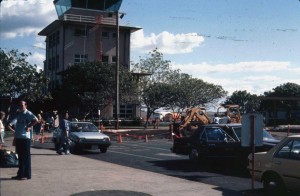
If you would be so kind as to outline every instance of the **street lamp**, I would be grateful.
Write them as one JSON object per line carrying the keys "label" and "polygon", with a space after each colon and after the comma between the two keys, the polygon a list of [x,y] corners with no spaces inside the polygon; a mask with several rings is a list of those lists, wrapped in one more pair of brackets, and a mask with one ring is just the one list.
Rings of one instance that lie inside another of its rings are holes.
{"label": "street lamp", "polygon": [[119,15],[119,11],[116,11],[116,67],[115,74],[116,80],[115,93],[115,97],[116,113],[115,111],[116,120],[115,129],[118,130],[119,128],[119,112],[120,108],[119,101],[119,65],[120,67],[119,60],[119,17],[122,19],[123,18],[125,14],[123,13],[120,14],[120,17]]}

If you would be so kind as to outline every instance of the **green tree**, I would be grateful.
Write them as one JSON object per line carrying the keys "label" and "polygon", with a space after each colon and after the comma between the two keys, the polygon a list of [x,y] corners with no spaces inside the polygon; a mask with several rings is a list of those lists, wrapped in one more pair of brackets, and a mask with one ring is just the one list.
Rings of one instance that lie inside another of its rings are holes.
{"label": "green tree", "polygon": [[177,112],[179,113],[188,108],[195,107],[205,107],[206,104],[214,102],[225,96],[227,92],[220,86],[205,82],[203,80],[195,78],[185,73],[177,74],[177,79],[172,80],[169,88],[169,98],[167,102],[167,106],[172,109],[173,112]]}
{"label": "green tree", "polygon": [[147,55],[145,59],[140,59],[140,62],[134,66],[133,71],[141,73],[149,73],[152,75],[141,78],[140,85],[142,102],[147,106],[147,122],[156,109],[163,107],[171,108],[175,112],[182,112],[184,109],[192,107],[203,106],[208,103],[215,101],[226,95],[226,93],[221,86],[208,83],[200,79],[194,78],[189,75],[184,73],[180,73],[180,70],[173,70],[169,61],[163,59],[163,54],[155,49]]}
{"label": "green tree", "polygon": [[292,118],[292,112],[296,110],[299,110],[300,100],[300,85],[293,83],[285,83],[276,87],[270,91],[264,93],[264,97],[262,99],[260,107],[261,107],[261,110],[268,111],[275,114],[276,112],[280,110],[285,111],[287,112],[288,122],[285,123],[289,123],[293,124],[293,122],[291,122],[296,120]]}
{"label": "green tree", "polygon": [[[87,63],[76,65],[71,66],[66,70],[62,74],[63,78],[63,82],[60,88],[56,89],[55,95],[60,101],[60,105],[57,107],[66,109],[75,106],[80,106],[81,110],[84,114],[83,115],[85,118],[92,110],[99,109],[103,109],[109,105],[113,104],[115,93],[115,64],[110,64],[98,62],[87,62]],[[130,72],[124,66],[120,66],[120,99],[122,103],[131,103],[135,101],[137,85],[136,82]]]}
{"label": "green tree", "polygon": [[46,100],[52,99],[49,93],[46,93],[46,91],[48,80],[43,71],[37,71],[37,65],[32,65],[26,60],[30,54],[21,53],[17,50],[13,50],[6,52],[0,48],[0,95],[3,97],[9,97],[11,101],[10,102],[11,105],[13,99],[18,98],[27,100],[29,102],[42,103]]}
{"label": "green tree", "polygon": [[[174,75],[178,74],[179,70],[172,70],[171,65],[169,60],[164,60],[163,54],[156,49],[147,54],[145,58],[140,58],[139,63],[134,64],[132,70],[133,73],[150,74],[147,76],[141,77],[139,81],[139,86],[141,101],[147,108],[147,116],[146,123],[149,119],[152,114],[153,114],[155,110],[167,104],[164,103],[165,99],[165,93],[164,88],[167,87],[166,85],[171,83],[172,79],[174,79]],[[147,122],[146,125],[147,128]]]}
{"label": "green tree", "polygon": [[257,96],[258,95],[252,95],[245,90],[243,91],[237,91],[233,92],[231,96],[227,97],[224,103],[225,104],[236,104],[240,106],[240,110],[241,114],[249,113],[254,111],[258,111],[260,106],[260,101]]}

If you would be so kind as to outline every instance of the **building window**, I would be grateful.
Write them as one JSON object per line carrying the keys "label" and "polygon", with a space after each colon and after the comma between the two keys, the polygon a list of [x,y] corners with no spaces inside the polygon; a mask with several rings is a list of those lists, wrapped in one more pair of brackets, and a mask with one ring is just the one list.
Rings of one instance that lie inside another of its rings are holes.
{"label": "building window", "polygon": [[55,64],[56,66],[56,70],[60,69],[59,68],[59,55],[56,55],[56,60]]}
{"label": "building window", "polygon": [[105,38],[109,38],[109,33],[107,32],[102,32],[102,37]]}
{"label": "building window", "polygon": [[102,62],[108,63],[109,61],[109,56],[104,56],[103,54],[102,58]]}
{"label": "building window", "polygon": [[87,36],[87,31],[84,29],[75,29],[74,34],[76,36]]}
{"label": "building window", "polygon": [[49,48],[52,48],[53,44],[54,46],[53,41],[53,35],[50,35],[48,39],[49,39]]}
{"label": "building window", "polygon": [[59,44],[60,40],[59,30],[58,32],[57,30],[56,35],[56,40],[55,41],[57,46]]}
{"label": "building window", "polygon": [[120,118],[122,118],[127,119],[132,117],[133,115],[133,106],[131,105],[120,105],[120,115],[119,113]]}
{"label": "building window", "polygon": [[51,71],[52,69],[52,60],[50,58],[48,61],[48,70]]}
{"label": "building window", "polygon": [[113,38],[116,38],[117,36],[117,34],[115,32],[112,34]]}
{"label": "building window", "polygon": [[83,63],[87,61],[87,54],[83,55],[77,54],[75,54],[74,59],[74,64],[76,64]]}
{"label": "building window", "polygon": [[117,60],[116,56],[113,56],[112,59],[112,63],[116,63],[117,61]]}

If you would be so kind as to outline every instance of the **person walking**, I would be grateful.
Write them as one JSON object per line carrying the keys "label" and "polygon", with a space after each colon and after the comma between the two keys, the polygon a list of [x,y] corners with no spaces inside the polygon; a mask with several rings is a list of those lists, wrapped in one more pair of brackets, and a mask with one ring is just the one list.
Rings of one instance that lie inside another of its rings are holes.
{"label": "person walking", "polygon": [[5,128],[3,124],[3,121],[5,116],[5,112],[1,111],[0,112],[0,134],[1,134],[0,138],[1,136],[0,141],[0,148],[1,150],[3,146],[5,142],[4,143],[5,132]]}
{"label": "person walking", "polygon": [[38,115],[37,113],[37,117],[38,121],[37,124],[33,126],[34,131],[37,136],[36,142],[37,141],[39,141],[40,137],[44,124],[45,121],[44,120],[42,117],[41,113],[39,113]]}
{"label": "person walking", "polygon": [[63,112],[59,122],[59,128],[61,129],[61,133],[60,137],[59,144],[56,150],[59,155],[62,155],[63,151],[66,155],[69,154],[70,154],[69,149],[68,134],[69,136],[69,119],[68,121],[69,116],[67,111]]}
{"label": "person walking", "polygon": [[[31,111],[27,110],[27,104],[25,101],[21,100],[20,102],[19,100],[19,111],[16,118],[12,120],[9,124],[9,129],[13,130],[14,132],[15,143],[16,147],[16,151],[18,155],[19,162],[17,175],[11,178],[13,179],[20,180],[31,179],[31,162],[30,145],[31,143],[30,132],[32,128],[37,122],[37,118]],[[15,125],[15,129],[13,129],[13,125]]]}

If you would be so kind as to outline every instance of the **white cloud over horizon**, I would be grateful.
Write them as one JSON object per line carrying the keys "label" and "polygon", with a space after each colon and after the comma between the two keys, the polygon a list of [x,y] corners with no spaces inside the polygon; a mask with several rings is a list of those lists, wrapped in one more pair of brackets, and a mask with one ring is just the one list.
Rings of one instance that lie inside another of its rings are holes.
{"label": "white cloud over horizon", "polygon": [[209,64],[205,62],[197,64],[192,63],[184,64],[177,64],[175,63],[171,65],[175,69],[180,69],[182,73],[187,73],[191,75],[196,78],[199,78],[207,82],[222,86],[228,93],[229,95],[238,90],[245,90],[252,94],[261,95],[265,92],[270,91],[274,88],[282,84],[290,82],[293,83],[300,83],[300,72],[298,68],[293,68],[290,62],[270,61],[251,61],[247,62],[239,62],[227,64]]}
{"label": "white cloud over horizon", "polygon": [[158,34],[151,33],[150,36],[145,36],[143,30],[140,30],[132,34],[131,41],[131,49],[134,51],[138,51],[142,53],[148,52],[156,48],[161,52],[164,54],[180,54],[193,52],[193,49],[199,47],[204,41],[204,37],[200,36],[196,33],[189,33],[173,34],[169,32],[165,31],[162,32]]}

